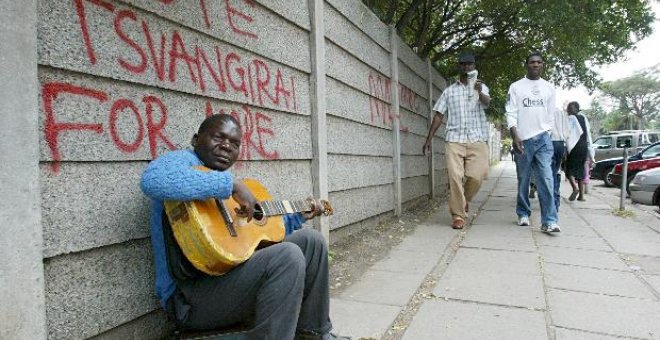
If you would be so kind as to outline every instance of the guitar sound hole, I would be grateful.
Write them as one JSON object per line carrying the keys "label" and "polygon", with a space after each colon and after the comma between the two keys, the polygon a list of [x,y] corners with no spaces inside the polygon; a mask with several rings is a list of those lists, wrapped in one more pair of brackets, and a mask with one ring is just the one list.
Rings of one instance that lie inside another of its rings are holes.
{"label": "guitar sound hole", "polygon": [[258,204],[255,204],[253,218],[257,220],[258,221],[260,221],[264,219],[264,215],[262,207]]}

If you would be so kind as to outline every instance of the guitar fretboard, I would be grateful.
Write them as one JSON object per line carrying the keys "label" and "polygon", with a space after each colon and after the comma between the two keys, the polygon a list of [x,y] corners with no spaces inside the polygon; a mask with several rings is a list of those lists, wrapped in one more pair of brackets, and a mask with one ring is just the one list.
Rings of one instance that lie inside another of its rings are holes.
{"label": "guitar fretboard", "polygon": [[271,216],[289,214],[293,213],[311,211],[311,206],[309,202],[304,200],[292,201],[283,200],[281,201],[265,201],[259,202],[260,207],[261,206],[264,216]]}

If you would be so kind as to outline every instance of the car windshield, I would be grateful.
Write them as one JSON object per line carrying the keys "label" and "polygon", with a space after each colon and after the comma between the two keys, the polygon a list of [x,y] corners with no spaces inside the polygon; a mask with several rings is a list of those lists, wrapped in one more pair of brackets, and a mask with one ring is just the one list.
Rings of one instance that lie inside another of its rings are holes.
{"label": "car windshield", "polygon": [[658,144],[648,148],[642,152],[642,158],[645,159],[659,157],[660,155],[660,144]]}
{"label": "car windshield", "polygon": [[601,137],[597,139],[592,143],[597,147],[610,147],[612,144],[612,137]]}

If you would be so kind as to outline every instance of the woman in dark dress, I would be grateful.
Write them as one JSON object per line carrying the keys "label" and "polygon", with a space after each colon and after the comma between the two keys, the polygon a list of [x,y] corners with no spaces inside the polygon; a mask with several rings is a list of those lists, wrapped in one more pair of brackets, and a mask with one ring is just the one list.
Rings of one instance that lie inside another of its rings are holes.
{"label": "woman in dark dress", "polygon": [[587,139],[588,132],[584,116],[577,114],[580,111],[578,102],[572,102],[568,104],[567,111],[569,115],[575,115],[583,132],[580,137],[579,140],[568,155],[566,168],[567,176],[574,192],[569,197],[569,201],[574,201],[576,198],[581,201],[584,201],[584,184],[582,180],[586,175],[585,172],[585,162],[589,154]]}

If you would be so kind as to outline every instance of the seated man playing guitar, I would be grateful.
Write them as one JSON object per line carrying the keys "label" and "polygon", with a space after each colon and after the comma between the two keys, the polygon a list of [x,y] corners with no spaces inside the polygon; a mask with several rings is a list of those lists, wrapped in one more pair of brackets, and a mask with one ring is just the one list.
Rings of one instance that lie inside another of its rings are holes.
{"label": "seated man playing guitar", "polygon": [[[227,171],[238,158],[242,132],[238,122],[231,115],[213,115],[204,120],[192,140],[193,150],[180,150],[167,153],[152,161],[143,174],[141,184],[142,191],[152,199],[151,238],[156,271],[156,289],[161,305],[174,319],[181,330],[209,330],[228,327],[247,320],[254,320],[246,337],[253,339],[350,339],[329,333],[332,327],[329,315],[328,251],[325,239],[316,230],[304,229],[288,234],[283,242],[257,250],[248,260],[220,276],[210,276],[196,269],[183,255],[173,236],[169,221],[164,212],[164,201],[189,201],[213,198],[227,199],[231,196],[240,206],[240,214],[251,220],[257,201],[246,185]],[[322,208],[315,206],[310,212],[284,215],[287,232],[300,228],[303,221],[320,215]],[[204,172],[193,168],[201,165],[212,170]]]}

